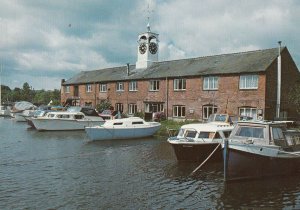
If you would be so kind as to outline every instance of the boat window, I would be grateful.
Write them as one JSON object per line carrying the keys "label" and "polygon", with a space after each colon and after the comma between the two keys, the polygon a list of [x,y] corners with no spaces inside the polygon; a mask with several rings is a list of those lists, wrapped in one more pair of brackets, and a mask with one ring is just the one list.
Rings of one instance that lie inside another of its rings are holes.
{"label": "boat window", "polygon": [[272,133],[274,144],[279,146],[283,146],[283,147],[287,146],[287,142],[285,140],[282,129],[279,127],[272,127]]}
{"label": "boat window", "polygon": [[221,136],[219,132],[216,132],[214,138],[217,139],[221,139]]}
{"label": "boat window", "polygon": [[226,122],[226,119],[227,115],[216,115],[215,117],[215,121],[218,122]]}
{"label": "boat window", "polygon": [[187,129],[186,134],[185,136],[191,138],[195,138],[196,137],[197,131],[193,130],[188,130]]}
{"label": "boat window", "polygon": [[285,132],[284,133],[284,134],[286,138],[287,143],[289,146],[300,145],[300,134],[297,130],[297,132],[293,132],[287,131]]}
{"label": "boat window", "polygon": [[241,126],[243,127],[239,127],[238,131],[236,132],[236,136],[250,137],[257,138],[264,138],[263,127],[251,127]]}
{"label": "boat window", "polygon": [[133,126],[135,124],[144,124],[143,121],[139,121],[135,122],[132,122]]}
{"label": "boat window", "polygon": [[230,136],[231,132],[232,131],[223,131],[223,133],[226,139],[227,138]]}
{"label": "boat window", "polygon": [[209,138],[209,134],[211,133],[207,132],[200,132],[198,138]]}
{"label": "boat window", "polygon": [[83,119],[85,117],[82,115],[74,115],[74,118],[77,119]]}
{"label": "boat window", "polygon": [[48,117],[50,118],[54,118],[55,115],[53,114],[49,114]]}
{"label": "boat window", "polygon": [[178,133],[178,136],[183,136],[185,130],[184,129],[180,129]]}
{"label": "boat window", "polygon": [[124,123],[120,122],[117,122],[112,125],[122,125]]}
{"label": "boat window", "polygon": [[284,139],[283,133],[281,128],[272,127],[273,139],[276,140]]}
{"label": "boat window", "polygon": [[57,115],[57,119],[58,118],[66,119],[70,117],[71,116],[67,115],[63,114],[64,115]]}

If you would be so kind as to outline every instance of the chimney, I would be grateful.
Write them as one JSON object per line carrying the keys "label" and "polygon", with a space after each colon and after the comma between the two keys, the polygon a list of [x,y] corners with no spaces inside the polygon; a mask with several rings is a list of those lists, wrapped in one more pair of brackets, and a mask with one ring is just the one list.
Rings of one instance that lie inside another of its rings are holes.
{"label": "chimney", "polygon": [[127,76],[129,76],[130,68],[129,64],[130,65],[131,64],[127,63]]}
{"label": "chimney", "polygon": [[61,83],[62,85],[65,81],[65,79],[61,79]]}
{"label": "chimney", "polygon": [[278,41],[279,46],[278,49],[278,58],[277,75],[277,96],[276,113],[276,118],[279,119],[280,117],[280,111],[281,95],[281,41]]}

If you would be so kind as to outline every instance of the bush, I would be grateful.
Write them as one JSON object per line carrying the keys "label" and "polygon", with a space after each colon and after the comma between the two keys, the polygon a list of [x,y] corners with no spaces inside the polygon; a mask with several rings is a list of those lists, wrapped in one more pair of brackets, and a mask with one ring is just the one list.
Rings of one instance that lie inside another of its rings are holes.
{"label": "bush", "polygon": [[110,110],[112,109],[112,105],[111,105],[110,101],[106,100],[101,100],[100,104],[97,104],[96,106],[96,110],[100,113],[104,111],[105,110]]}
{"label": "bush", "polygon": [[144,118],[144,116],[145,116],[143,112],[136,112],[134,115],[134,117],[137,117]]}

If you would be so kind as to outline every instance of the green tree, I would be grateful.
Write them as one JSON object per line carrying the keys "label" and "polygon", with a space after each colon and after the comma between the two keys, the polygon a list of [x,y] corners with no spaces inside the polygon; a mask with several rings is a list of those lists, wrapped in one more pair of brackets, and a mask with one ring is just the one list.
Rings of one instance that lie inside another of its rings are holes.
{"label": "green tree", "polygon": [[22,95],[22,100],[27,101],[32,101],[32,94],[30,85],[26,82],[23,84]]}
{"label": "green tree", "polygon": [[22,90],[19,88],[15,87],[13,91],[12,92],[12,96],[11,94],[12,100],[13,102],[18,101],[19,101],[23,100],[22,95]]}
{"label": "green tree", "polygon": [[51,101],[52,101],[51,105],[60,105],[60,91],[56,89],[53,91],[50,90],[46,91],[42,89],[43,90],[39,90],[35,91],[35,94],[33,99],[33,103],[40,105],[46,105]]}
{"label": "green tree", "polygon": [[8,86],[2,85],[1,86],[1,94],[2,94],[1,96],[2,102],[7,102],[11,101],[11,97],[12,91]]}

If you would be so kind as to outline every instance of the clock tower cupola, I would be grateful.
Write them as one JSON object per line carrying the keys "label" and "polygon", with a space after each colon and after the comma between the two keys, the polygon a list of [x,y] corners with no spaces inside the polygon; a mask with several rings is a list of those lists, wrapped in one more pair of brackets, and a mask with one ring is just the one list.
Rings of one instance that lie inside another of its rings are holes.
{"label": "clock tower cupola", "polygon": [[148,22],[147,28],[147,32],[145,32],[139,35],[138,40],[138,55],[137,59],[136,66],[137,69],[146,68],[150,66],[154,62],[158,61],[158,53],[159,45],[158,34],[156,33],[151,32],[150,28],[150,24]]}

